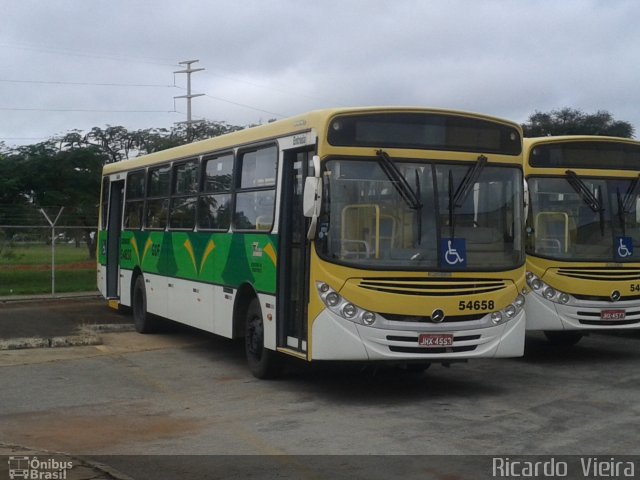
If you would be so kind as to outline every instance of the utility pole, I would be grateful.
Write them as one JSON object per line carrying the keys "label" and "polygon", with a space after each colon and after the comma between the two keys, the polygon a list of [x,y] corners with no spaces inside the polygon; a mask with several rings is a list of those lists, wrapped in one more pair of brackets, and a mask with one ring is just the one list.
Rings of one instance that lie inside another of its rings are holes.
{"label": "utility pole", "polygon": [[191,94],[191,75],[192,73],[205,70],[204,68],[191,68],[191,64],[199,62],[199,60],[191,60],[187,61],[178,62],[179,65],[186,65],[185,69],[173,72],[175,73],[187,73],[187,95],[175,96],[174,99],[185,98],[187,99],[187,122],[177,122],[180,123],[187,123],[187,137],[190,142],[192,136],[191,132],[193,120],[192,121],[191,99],[198,96],[202,96],[205,94]]}

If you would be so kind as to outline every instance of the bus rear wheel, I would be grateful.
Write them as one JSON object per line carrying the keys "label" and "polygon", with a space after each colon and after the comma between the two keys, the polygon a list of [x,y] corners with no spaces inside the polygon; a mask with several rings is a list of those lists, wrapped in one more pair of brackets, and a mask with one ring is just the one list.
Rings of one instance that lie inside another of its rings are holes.
{"label": "bus rear wheel", "polygon": [[564,347],[569,347],[574,345],[578,343],[583,336],[582,332],[574,331],[543,331],[546,337],[552,345]]}
{"label": "bus rear wheel", "polygon": [[151,314],[147,313],[147,303],[144,277],[140,274],[135,281],[132,294],[132,306],[135,330],[140,333],[152,333],[156,328],[155,322]]}
{"label": "bus rear wheel", "polygon": [[251,372],[257,378],[263,379],[276,378],[282,371],[282,362],[277,352],[268,349],[264,347],[264,324],[260,304],[258,298],[253,298],[248,307],[245,322],[245,349],[248,365]]}

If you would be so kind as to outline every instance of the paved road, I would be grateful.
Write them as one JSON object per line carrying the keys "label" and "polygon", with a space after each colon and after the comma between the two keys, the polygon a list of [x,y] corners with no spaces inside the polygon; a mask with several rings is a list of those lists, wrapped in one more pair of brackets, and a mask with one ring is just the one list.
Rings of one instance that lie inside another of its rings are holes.
{"label": "paved road", "polygon": [[[553,348],[538,336],[528,338],[526,358],[510,360],[479,360],[446,368],[434,366],[422,376],[385,368],[374,373],[343,365],[310,366],[295,363],[281,381],[254,380],[244,365],[242,344],[181,328],[166,334],[145,336],[134,333],[105,334],[103,346],[0,352],[0,441],[45,450],[60,451],[102,461],[135,478],[202,478],[202,471],[226,474],[209,478],[245,478],[249,472],[259,479],[266,464],[275,479],[286,470],[294,473],[281,478],[328,478],[319,462],[328,462],[333,470],[343,464],[341,475],[354,474],[360,461],[371,478],[411,478],[409,466],[432,472],[420,478],[437,478],[444,471],[459,468],[459,478],[485,478],[470,466],[432,457],[424,467],[424,457],[272,457],[280,455],[550,455],[638,455],[640,423],[640,334],[592,335],[570,350]],[[235,461],[230,457],[178,457],[174,455],[260,455]],[[477,457],[483,466],[488,457]],[[159,454],[167,457],[144,457]]]}

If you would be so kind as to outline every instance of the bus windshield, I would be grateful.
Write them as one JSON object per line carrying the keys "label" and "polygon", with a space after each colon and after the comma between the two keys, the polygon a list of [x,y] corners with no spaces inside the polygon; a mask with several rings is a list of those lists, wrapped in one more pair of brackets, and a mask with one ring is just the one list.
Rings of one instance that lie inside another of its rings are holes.
{"label": "bus windshield", "polygon": [[[506,166],[463,164],[412,162],[394,159],[393,175],[381,160],[332,159],[327,162],[324,172],[324,203],[318,238],[319,253],[328,260],[364,268],[385,270],[502,270],[515,268],[523,263],[523,221],[520,213],[522,204],[522,174],[519,168]],[[444,258],[454,245],[461,261],[448,261]],[[466,185],[466,195],[455,195],[461,185]],[[398,182],[397,173],[403,177],[402,182]]]}
{"label": "bus windshield", "polygon": [[640,215],[638,211],[640,191],[637,178],[625,179],[607,179],[582,176],[578,177],[569,170],[564,177],[530,177],[528,181],[531,200],[527,244],[527,253],[557,260],[600,261],[612,262],[629,261],[638,261],[640,257],[640,248],[634,250],[632,245],[640,245]]}

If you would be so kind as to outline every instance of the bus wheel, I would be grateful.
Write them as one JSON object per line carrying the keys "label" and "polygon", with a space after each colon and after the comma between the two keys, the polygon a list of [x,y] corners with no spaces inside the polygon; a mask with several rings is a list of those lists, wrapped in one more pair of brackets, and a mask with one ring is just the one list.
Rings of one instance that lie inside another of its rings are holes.
{"label": "bus wheel", "polygon": [[264,348],[264,326],[260,304],[258,299],[254,298],[248,306],[245,324],[245,349],[248,365],[251,372],[254,376],[261,379],[265,379],[277,377],[282,372],[282,363],[277,352]]}
{"label": "bus wheel", "polygon": [[155,325],[152,316],[147,311],[147,305],[145,284],[143,276],[139,275],[134,283],[132,299],[132,306],[135,330],[140,333],[152,333],[155,329]]}
{"label": "bus wheel", "polygon": [[569,347],[574,345],[578,343],[583,336],[582,332],[574,331],[543,331],[546,337],[552,345],[564,347]]}

